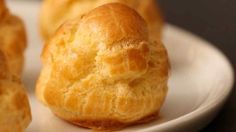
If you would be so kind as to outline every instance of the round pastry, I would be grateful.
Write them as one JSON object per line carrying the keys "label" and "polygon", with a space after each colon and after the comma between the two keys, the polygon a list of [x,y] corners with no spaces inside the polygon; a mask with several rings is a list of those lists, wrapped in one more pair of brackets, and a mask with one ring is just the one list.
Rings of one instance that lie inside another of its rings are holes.
{"label": "round pastry", "polygon": [[122,4],[112,3],[98,7],[82,17],[77,18],[67,22],[61,27],[45,46],[42,54],[43,68],[36,87],[36,96],[55,113],[59,117],[72,123],[85,127],[96,129],[115,129],[129,125],[147,121],[154,119],[158,113],[166,96],[167,90],[167,85],[169,66],[167,53],[165,48],[161,42],[153,41],[149,38],[146,23],[136,11]]}
{"label": "round pastry", "polygon": [[4,55],[2,51],[0,51],[0,131],[3,132],[23,132],[26,127],[27,127],[31,120],[31,116],[29,104],[25,90],[20,80],[17,76],[13,75],[9,72],[9,68],[6,61],[6,57]]}
{"label": "round pastry", "polygon": [[2,0],[0,0],[0,48],[6,55],[7,60],[8,60],[10,72],[11,72],[16,75],[21,75],[22,69],[23,69],[24,57],[24,51],[26,47],[26,35],[23,23],[19,18],[11,14],[8,10],[5,5],[5,2]]}
{"label": "round pastry", "polygon": [[150,35],[153,39],[160,38],[163,22],[157,3],[153,0],[58,0],[44,0],[41,11],[40,18],[40,27],[41,33],[44,39],[46,40],[52,36],[58,27],[66,21],[66,20],[81,16],[91,10],[98,6],[108,3],[115,2],[117,2],[125,4],[133,8],[145,19],[148,24]]}

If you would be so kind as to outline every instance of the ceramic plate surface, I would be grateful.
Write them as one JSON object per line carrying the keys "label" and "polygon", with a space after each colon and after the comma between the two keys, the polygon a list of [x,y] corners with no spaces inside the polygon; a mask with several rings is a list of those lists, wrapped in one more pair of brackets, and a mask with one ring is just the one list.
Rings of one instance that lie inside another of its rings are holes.
{"label": "ceramic plate surface", "polygon": [[[172,71],[169,82],[169,92],[166,100],[160,114],[160,118],[153,122],[146,124],[129,127],[123,130],[124,132],[129,131],[138,131],[142,132],[159,131],[197,131],[203,127],[212,120],[222,106],[231,91],[233,82],[233,72],[231,66],[228,61],[221,52],[207,42],[179,28],[167,24],[164,31],[164,36],[163,40],[168,50],[171,63]],[[28,37],[28,48],[26,54],[26,61],[23,79],[28,90],[33,118],[32,122],[26,131],[27,132],[76,132],[89,131],[88,129],[84,129],[70,124],[61,120],[53,115],[48,108],[44,106],[35,99],[34,92],[35,82],[38,78],[41,67],[40,58],[40,53],[43,45],[38,32],[38,14],[40,3],[32,1],[11,1],[7,3],[11,9],[11,11],[20,16],[24,19],[26,25]]]}

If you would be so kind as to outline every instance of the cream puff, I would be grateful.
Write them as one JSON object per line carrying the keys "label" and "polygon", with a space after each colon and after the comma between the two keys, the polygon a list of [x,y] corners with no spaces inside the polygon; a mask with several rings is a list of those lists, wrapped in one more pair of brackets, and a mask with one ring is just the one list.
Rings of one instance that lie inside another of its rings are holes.
{"label": "cream puff", "polygon": [[10,13],[5,4],[4,0],[0,0],[0,48],[6,55],[6,59],[8,60],[10,72],[11,72],[16,75],[20,76],[22,72],[24,60],[24,53],[26,46],[26,34],[22,20],[18,17]]}
{"label": "cream puff", "polygon": [[153,120],[159,112],[167,94],[167,85],[169,69],[169,65],[167,51],[161,42],[152,40],[149,36],[147,25],[144,19],[134,10],[125,5],[117,3],[109,3],[96,8],[81,17],[78,17],[63,24],[45,45],[41,58],[43,63],[43,67],[36,88],[36,94],[39,100],[47,106],[59,117],[67,121],[80,126],[95,129],[106,129],[111,130],[116,129],[130,125]]}
{"label": "cream puff", "polygon": [[25,89],[23,85],[18,76],[11,74],[8,66],[6,57],[2,51],[0,49],[0,131],[3,132],[23,132],[27,127],[31,121],[31,115],[30,108],[28,100]]}
{"label": "cream puff", "polygon": [[130,7],[134,9],[144,18],[148,25],[149,32],[151,37],[154,39],[160,38],[163,25],[163,20],[158,6],[155,0],[44,0],[43,2],[41,11],[40,16],[40,27],[41,33],[44,39],[46,40],[52,36],[58,27],[66,21],[66,20],[76,18],[74,17],[79,17],[96,7],[104,4],[113,2],[117,2],[128,5]]}

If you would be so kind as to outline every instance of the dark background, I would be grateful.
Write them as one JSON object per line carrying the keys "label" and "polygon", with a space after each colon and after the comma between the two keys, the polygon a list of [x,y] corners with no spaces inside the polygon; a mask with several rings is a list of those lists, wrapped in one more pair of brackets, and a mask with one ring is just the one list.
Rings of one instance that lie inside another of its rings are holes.
{"label": "dark background", "polygon": [[[236,53],[235,55],[236,49],[236,0],[158,0],[161,7],[166,20],[168,22],[183,28],[196,34],[212,43],[224,52],[229,59],[233,65],[234,69],[236,68]],[[205,128],[200,132],[236,132],[236,90],[234,85],[234,89],[230,97],[222,110],[216,118]]]}

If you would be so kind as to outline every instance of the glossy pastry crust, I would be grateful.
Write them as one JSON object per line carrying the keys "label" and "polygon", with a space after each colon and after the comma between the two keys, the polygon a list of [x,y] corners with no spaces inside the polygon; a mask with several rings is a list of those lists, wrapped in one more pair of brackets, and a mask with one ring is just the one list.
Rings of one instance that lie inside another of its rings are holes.
{"label": "glossy pastry crust", "polygon": [[44,0],[41,11],[40,18],[40,27],[41,33],[44,39],[46,40],[52,36],[58,27],[66,21],[66,20],[81,16],[85,13],[86,13],[98,6],[108,3],[114,2],[118,2],[124,4],[125,4],[134,9],[144,18],[148,25],[148,30],[149,28],[150,35],[153,39],[157,39],[160,38],[163,25],[163,20],[158,6],[155,0]]}
{"label": "glossy pastry crust", "polygon": [[113,3],[101,6],[93,10],[82,17],[79,17],[64,24],[50,40],[45,46],[41,57],[44,65],[37,83],[36,90],[36,96],[58,116],[65,120],[81,126],[96,129],[114,129],[137,123],[144,121],[153,119],[151,115],[157,115],[165,98],[167,91],[167,84],[169,69],[169,64],[166,49],[160,41],[152,41],[148,35],[148,31],[146,23],[136,11],[122,4]]}
{"label": "glossy pastry crust", "polygon": [[31,114],[29,104],[26,93],[25,89],[20,80],[17,76],[13,75],[9,72],[9,67],[8,67],[6,58],[3,52],[1,50],[0,53],[0,131],[3,132],[23,132],[30,122],[31,120]]}
{"label": "glossy pastry crust", "polygon": [[16,16],[12,15],[7,8],[4,1],[2,0],[0,0],[0,48],[6,55],[7,60],[8,60],[10,72],[11,72],[16,75],[20,76],[22,72],[24,60],[24,51],[26,47],[26,35],[23,22],[22,23],[21,19]]}

